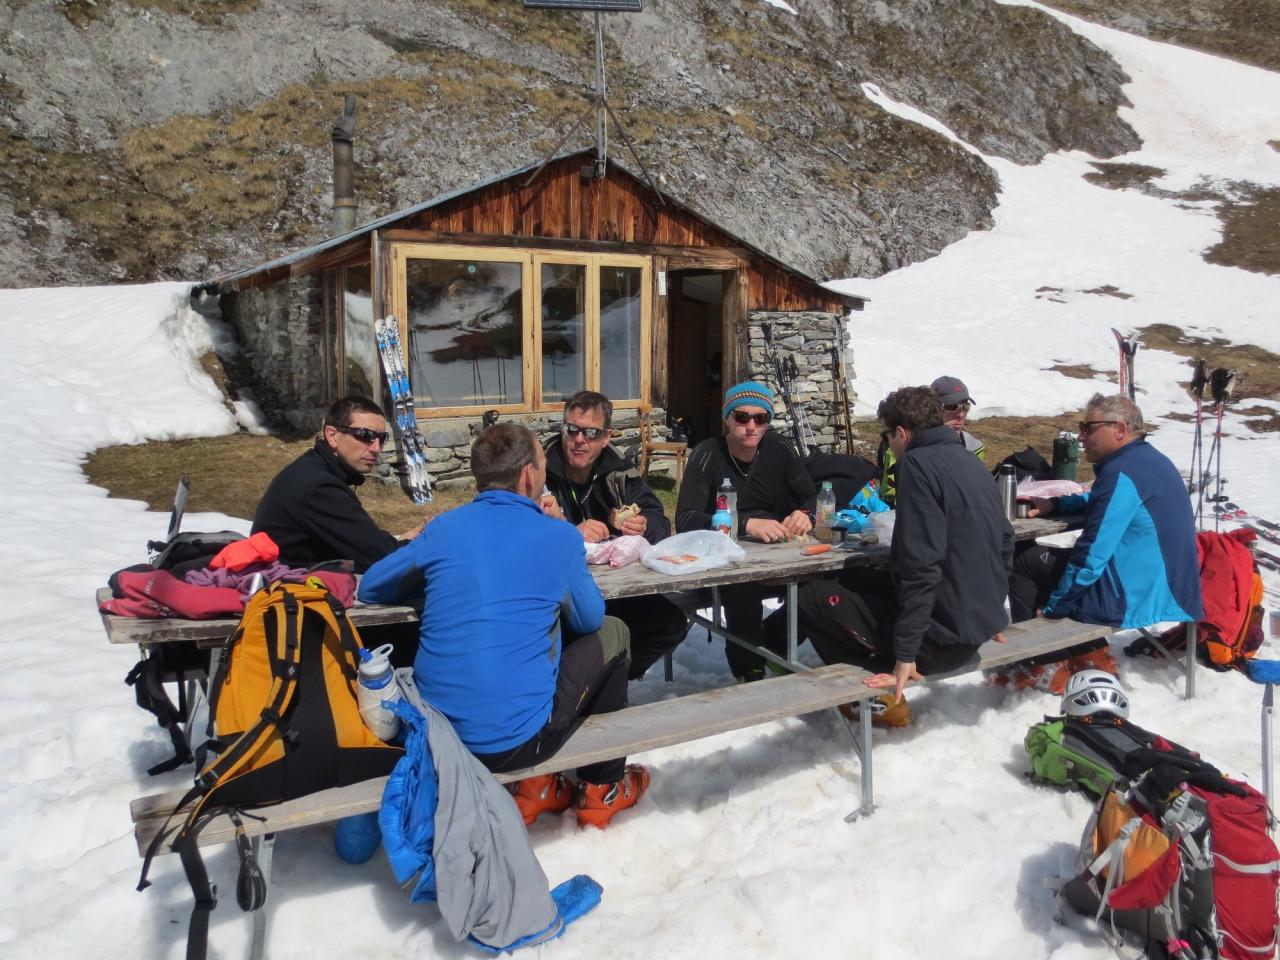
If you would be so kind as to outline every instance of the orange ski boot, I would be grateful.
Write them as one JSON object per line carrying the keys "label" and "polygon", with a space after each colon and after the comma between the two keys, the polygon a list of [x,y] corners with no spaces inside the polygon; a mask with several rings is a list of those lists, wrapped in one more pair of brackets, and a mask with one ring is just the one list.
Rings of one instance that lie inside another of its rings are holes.
{"label": "orange ski boot", "polygon": [[525,824],[530,826],[541,813],[559,813],[567,809],[574,801],[575,789],[574,783],[561,773],[542,775],[526,778],[509,787]]}
{"label": "orange ski boot", "polygon": [[591,784],[584,782],[580,784],[577,801],[577,818],[580,826],[606,827],[615,814],[634,805],[647,790],[651,778],[646,768],[636,764],[626,766],[623,777],[614,784]]}

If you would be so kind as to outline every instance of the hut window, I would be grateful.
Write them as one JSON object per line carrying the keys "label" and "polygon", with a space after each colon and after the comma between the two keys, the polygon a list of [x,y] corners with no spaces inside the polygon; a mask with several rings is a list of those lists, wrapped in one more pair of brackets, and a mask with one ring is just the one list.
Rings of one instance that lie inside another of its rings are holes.
{"label": "hut window", "polygon": [[540,263],[541,371],[541,398],[544,403],[560,403],[586,386],[586,334],[587,330],[586,291],[587,268],[584,264],[562,263]]}
{"label": "hut window", "polygon": [[373,327],[370,269],[367,265],[342,269],[343,393],[375,396],[379,380],[379,363],[371,331]]}
{"label": "hut window", "polygon": [[625,407],[648,399],[652,262],[646,257],[579,252],[395,242],[391,251],[391,308],[400,319],[410,364],[408,373],[417,404],[427,416],[476,415],[490,408],[507,414],[557,410],[568,396],[582,389],[600,390]]}
{"label": "hut window", "polygon": [[411,259],[406,265],[409,372],[415,394],[426,407],[443,408],[521,404],[524,392],[522,348],[523,310],[523,268],[519,262],[473,260]]}
{"label": "hut window", "polygon": [[641,378],[643,355],[642,268],[605,264],[599,267],[599,323],[600,391],[614,399],[642,399]]}

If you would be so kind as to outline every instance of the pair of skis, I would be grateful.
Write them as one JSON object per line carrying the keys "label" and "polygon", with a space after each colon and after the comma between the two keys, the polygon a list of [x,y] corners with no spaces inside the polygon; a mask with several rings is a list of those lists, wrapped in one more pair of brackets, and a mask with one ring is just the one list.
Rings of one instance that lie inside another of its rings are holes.
{"label": "pair of skis", "polygon": [[391,397],[393,412],[392,424],[400,457],[397,469],[404,490],[416,504],[426,504],[432,501],[431,481],[426,458],[426,443],[417,425],[416,413],[397,321],[394,315],[375,320],[375,336],[381,362]]}
{"label": "pair of skis", "polygon": [[798,376],[798,370],[793,356],[789,356],[785,363],[780,356],[772,334],[771,325],[765,321],[761,326],[768,354],[790,423],[793,439],[797,452],[803,461],[817,450],[817,442],[812,432],[804,409],[794,402],[792,387]]}

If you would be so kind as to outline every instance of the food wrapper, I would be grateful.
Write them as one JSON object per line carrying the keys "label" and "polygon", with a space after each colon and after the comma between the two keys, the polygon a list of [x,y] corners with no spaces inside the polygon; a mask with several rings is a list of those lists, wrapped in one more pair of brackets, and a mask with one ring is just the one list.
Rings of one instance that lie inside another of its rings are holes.
{"label": "food wrapper", "polygon": [[689,574],[725,566],[745,558],[745,552],[739,544],[725,534],[709,530],[681,532],[646,549],[641,559],[644,565],[660,573],[677,576]]}
{"label": "food wrapper", "polygon": [[612,568],[619,568],[639,560],[649,545],[644,537],[637,535],[624,535],[587,546],[587,563],[592,564],[607,564]]}

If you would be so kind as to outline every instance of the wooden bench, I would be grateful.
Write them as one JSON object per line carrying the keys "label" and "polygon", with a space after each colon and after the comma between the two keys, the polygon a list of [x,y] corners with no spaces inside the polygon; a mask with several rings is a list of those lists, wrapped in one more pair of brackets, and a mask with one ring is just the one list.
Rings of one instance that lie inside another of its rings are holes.
{"label": "wooden bench", "polygon": [[[533,775],[561,771],[620,756],[641,753],[851,703],[858,703],[861,721],[856,727],[846,721],[861,768],[861,803],[845,820],[850,821],[874,812],[871,702],[886,691],[867,686],[868,672],[849,665],[837,664],[755,682],[727,687],[626,708],[618,712],[588,718],[554,757],[536,766],[495,776],[502,783]],[[254,817],[243,819],[243,831],[256,845],[260,868],[269,884],[272,844],[277,833],[379,810],[385,777],[341,788],[331,789],[254,812]],[[1056,653],[1111,634],[1109,628],[1066,620],[1034,620],[1005,629],[1006,643],[990,642],[982,646],[978,664],[949,676],[1004,666],[1033,657]],[[130,804],[139,853],[143,855],[186,790],[140,797]],[[199,834],[200,847],[233,841],[238,831],[227,816],[215,816]],[[265,916],[261,908],[254,912],[250,956],[261,957],[265,938]],[[171,852],[171,838],[183,821],[180,814],[169,824],[167,836],[158,848],[161,853]]]}
{"label": "wooden bench", "polygon": [[[866,686],[867,671],[843,663],[746,684],[740,684],[630,707],[618,712],[588,718],[555,756],[535,767],[494,775],[501,783],[539,774],[562,771],[624,755],[640,753],[855,702],[862,704],[886,691]],[[1111,628],[1068,620],[1036,620],[1007,627],[1005,643],[989,642],[980,648],[980,661],[968,670],[931,677],[928,682],[977,670],[990,669],[1065,650],[1111,634]],[[258,811],[263,818],[245,822],[245,834],[253,836],[299,828],[378,809],[385,777],[347,787],[332,789]],[[143,853],[186,789],[146,796],[130,803],[139,851]],[[225,817],[212,822],[200,833],[201,846],[227,842],[236,831]],[[868,815],[873,807],[870,785],[870,749],[862,759],[864,771],[863,806],[857,811]],[[870,724],[861,731],[870,747]]]}

